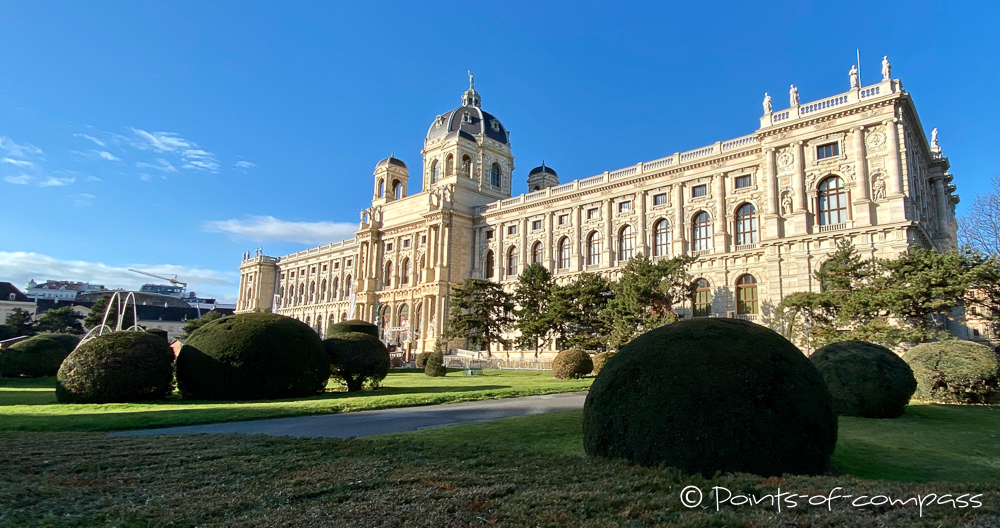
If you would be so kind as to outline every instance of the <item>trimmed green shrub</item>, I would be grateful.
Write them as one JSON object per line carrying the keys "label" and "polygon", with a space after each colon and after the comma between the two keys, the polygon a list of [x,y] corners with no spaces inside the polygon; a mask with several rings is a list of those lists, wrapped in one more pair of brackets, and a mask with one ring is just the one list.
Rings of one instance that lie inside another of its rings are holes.
{"label": "trimmed green shrub", "polygon": [[419,369],[425,368],[427,361],[433,353],[431,352],[425,352],[416,355],[415,360],[415,367]]}
{"label": "trimmed green shrub", "polygon": [[991,403],[1000,399],[1000,357],[987,346],[967,341],[951,340],[921,344],[906,352],[904,359],[911,368],[917,381],[916,398],[923,400],[929,400],[953,403]]}
{"label": "trimmed green shrub", "polygon": [[0,351],[0,377],[33,377],[55,376],[61,364],[79,342],[80,336],[68,334],[46,333],[31,337]]}
{"label": "trimmed green shrub", "polygon": [[434,352],[429,354],[424,367],[424,374],[431,377],[437,377],[446,376],[447,370],[444,364],[444,356],[442,352]]}
{"label": "trimmed green shrub", "polygon": [[607,362],[591,386],[584,408],[584,446],[588,455],[624,459],[643,466],[669,465],[687,473],[745,472],[766,476],[789,474],[815,474],[824,470],[835,447],[838,421],[825,382],[812,364],[794,345],[769,328],[737,319],[698,318],[670,324],[645,333],[624,346],[612,361]]}
{"label": "trimmed green shrub", "polygon": [[889,349],[873,343],[853,340],[828,344],[817,351],[809,358],[822,376],[831,395],[835,412],[841,415],[856,416],[870,418],[895,418],[901,416],[917,386],[912,370],[905,362]]}
{"label": "trimmed green shrub", "polygon": [[105,403],[130,402],[162,399],[171,393],[173,388],[173,352],[161,337],[147,333],[130,331],[105,334],[85,342],[65,359],[58,371],[56,391],[57,400],[62,403]]}
{"label": "trimmed green shrub", "polygon": [[593,366],[593,372],[595,375],[599,374],[600,370],[604,367],[608,360],[609,360],[617,353],[613,351],[606,352],[602,352],[597,354],[592,358]]}
{"label": "trimmed green shrub", "polygon": [[272,399],[307,396],[323,392],[330,375],[329,359],[322,341],[309,326],[293,318],[265,312],[256,312],[228,316],[207,323],[190,335],[178,355],[176,367],[178,388],[185,399],[236,400]]}
{"label": "trimmed green shrub", "polygon": [[368,334],[359,332],[338,333],[323,341],[329,359],[332,376],[337,379],[347,387],[348,392],[360,391],[364,389],[366,385],[371,388],[377,388],[380,382],[387,376],[390,366],[390,359],[388,351],[384,344],[378,339]]}
{"label": "trimmed green shrub", "polygon": [[160,337],[169,343],[169,336],[167,330],[157,329],[146,329],[145,332]]}
{"label": "trimmed green shrub", "polygon": [[379,338],[378,329],[377,325],[361,320],[349,320],[329,325],[327,332],[328,337],[337,334],[355,332],[359,332],[368,334],[377,339]]}
{"label": "trimmed green shrub", "polygon": [[582,378],[590,374],[594,368],[593,362],[589,354],[581,350],[573,349],[569,349],[561,352],[554,358],[552,366],[553,376],[558,379],[577,379]]}

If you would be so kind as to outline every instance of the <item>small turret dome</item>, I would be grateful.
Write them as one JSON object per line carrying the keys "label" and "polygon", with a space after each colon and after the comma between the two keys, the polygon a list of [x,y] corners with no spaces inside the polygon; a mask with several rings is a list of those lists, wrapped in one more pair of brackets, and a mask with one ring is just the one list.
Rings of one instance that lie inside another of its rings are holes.
{"label": "small turret dome", "polygon": [[553,175],[557,177],[557,172],[553,169],[546,166],[543,161],[542,165],[541,165],[530,170],[529,177],[536,174],[544,173]]}
{"label": "small turret dome", "polygon": [[399,167],[406,169],[407,167],[405,163],[401,160],[392,156],[391,156],[380,161],[376,165],[376,169],[384,166],[391,165]]}

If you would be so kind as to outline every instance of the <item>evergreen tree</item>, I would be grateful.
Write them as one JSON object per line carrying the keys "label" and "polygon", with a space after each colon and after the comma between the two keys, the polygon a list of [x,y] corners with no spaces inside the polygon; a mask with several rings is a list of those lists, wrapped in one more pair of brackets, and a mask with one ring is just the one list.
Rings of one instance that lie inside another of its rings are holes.
{"label": "evergreen tree", "polygon": [[[101,297],[95,302],[90,311],[83,320],[83,326],[88,330],[101,324],[110,299],[112,295],[106,295]],[[134,313],[131,304],[125,311],[125,315],[122,324],[122,330],[127,329],[135,325]],[[116,327],[118,319],[118,307],[116,302],[110,311],[107,321],[107,325],[113,329]]]}
{"label": "evergreen tree", "polygon": [[213,310],[206,313],[204,313],[198,318],[188,320],[182,328],[185,340],[189,336],[196,330],[208,323],[224,316],[221,313],[215,310]]}
{"label": "evergreen tree", "polygon": [[622,272],[621,277],[614,287],[614,294],[603,314],[610,331],[609,344],[610,348],[619,348],[641,334],[676,320],[675,305],[681,302],[691,294],[691,279],[687,270],[694,257],[680,256],[653,262],[644,255],[638,255],[628,261]]}
{"label": "evergreen tree", "polygon": [[29,313],[19,308],[14,308],[6,317],[5,326],[14,334],[13,337],[28,336],[35,334],[34,324]]}
{"label": "evergreen tree", "polygon": [[560,336],[560,348],[576,348],[588,351],[607,349],[609,332],[605,319],[601,316],[613,295],[613,285],[601,275],[584,272],[579,275],[574,282],[562,286],[557,285],[553,288],[550,312],[554,331]]}
{"label": "evergreen tree", "polygon": [[496,343],[507,346],[510,342],[504,336],[514,322],[513,317],[514,302],[512,296],[497,283],[482,279],[467,278],[460,287],[454,289],[451,296],[450,313],[444,335],[448,339],[465,338],[471,347],[484,347],[488,351],[491,344]]}
{"label": "evergreen tree", "polygon": [[83,328],[80,322],[83,317],[79,315],[73,310],[72,306],[65,306],[60,308],[49,310],[40,315],[35,324],[35,329],[40,332],[79,334],[83,334]]}
{"label": "evergreen tree", "polygon": [[520,332],[520,336],[517,341],[518,346],[535,350],[536,357],[540,344],[546,342],[554,329],[554,322],[550,309],[553,286],[554,286],[550,272],[539,263],[533,263],[524,270],[518,278],[518,285],[514,294],[514,300],[517,306],[514,311],[516,319],[516,327]]}

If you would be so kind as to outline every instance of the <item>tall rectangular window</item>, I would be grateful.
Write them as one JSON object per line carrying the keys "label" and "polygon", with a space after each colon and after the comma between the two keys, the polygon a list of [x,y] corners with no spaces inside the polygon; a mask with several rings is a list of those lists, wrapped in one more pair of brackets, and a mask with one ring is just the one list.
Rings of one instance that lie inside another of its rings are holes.
{"label": "tall rectangular window", "polygon": [[839,156],[839,144],[836,142],[828,144],[817,147],[817,159],[822,159],[830,157]]}

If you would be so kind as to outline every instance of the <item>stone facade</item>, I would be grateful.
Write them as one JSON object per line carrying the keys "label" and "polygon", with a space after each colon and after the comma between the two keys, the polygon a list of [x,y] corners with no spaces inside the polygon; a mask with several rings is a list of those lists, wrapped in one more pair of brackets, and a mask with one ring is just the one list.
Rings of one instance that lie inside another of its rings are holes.
{"label": "stone facade", "polygon": [[396,339],[409,351],[432,350],[448,315],[449,291],[467,277],[488,278],[511,286],[525,266],[540,261],[563,283],[588,270],[614,278],[629,257],[642,253],[659,259],[682,254],[698,256],[690,272],[699,280],[699,293],[680,311],[687,316],[739,317],[766,324],[783,295],[819,289],[814,276],[840,238],[850,239],[863,256],[893,257],[913,244],[944,250],[957,248],[955,206],[958,202],[947,159],[928,141],[911,98],[898,80],[885,77],[880,83],[801,105],[795,89],[790,108],[773,112],[767,95],[758,129],[752,134],[563,184],[545,164],[529,172],[529,193],[510,197],[513,160],[507,131],[497,119],[480,109],[480,96],[471,85],[460,107],[436,118],[424,143],[421,192],[408,196],[408,167],[391,156],[376,165],[372,206],[364,211],[355,238],[280,257],[244,254],[238,310],[270,309],[305,321],[321,332],[330,323],[348,318],[381,319],[388,339]]}

